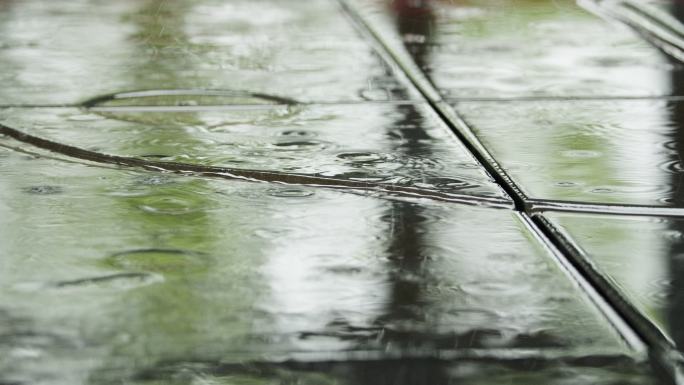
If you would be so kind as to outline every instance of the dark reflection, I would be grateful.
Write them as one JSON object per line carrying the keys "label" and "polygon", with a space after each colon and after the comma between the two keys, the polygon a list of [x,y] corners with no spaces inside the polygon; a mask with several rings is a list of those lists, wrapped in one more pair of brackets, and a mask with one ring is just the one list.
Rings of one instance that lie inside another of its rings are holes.
{"label": "dark reflection", "polygon": [[[341,338],[356,340],[360,349],[377,344],[403,355],[436,353],[437,349],[452,349],[461,344],[465,345],[476,340],[470,333],[461,340],[457,335],[442,336],[435,332],[420,329],[419,325],[424,324],[430,305],[430,300],[424,291],[427,285],[435,284],[426,266],[430,261],[428,253],[430,227],[425,207],[409,202],[386,201],[387,208],[382,218],[387,230],[385,253],[388,262],[388,291],[386,307],[374,323],[375,327],[370,330],[336,322],[333,326],[344,334]],[[398,360],[383,360],[361,365],[338,365],[334,370],[337,376],[347,379],[349,383],[374,385],[389,384],[416,385],[433,385],[450,383],[447,365],[436,360],[419,360],[406,358]],[[388,150],[405,159],[425,157],[432,158],[429,142],[430,137],[425,129],[424,117],[420,109],[413,105],[396,105],[398,120],[387,126],[389,143],[399,143]],[[391,4],[398,13],[397,23],[402,34],[410,35],[408,39],[416,38],[417,44],[411,44],[412,54],[417,62],[421,65],[427,62],[428,51],[421,36],[427,36],[431,27],[432,16],[426,2],[400,0]],[[396,327],[403,324],[411,325],[407,328]]]}
{"label": "dark reflection", "polygon": [[[391,298],[384,321],[390,321],[397,318],[420,317],[421,289],[421,281],[430,278],[421,276],[422,265],[427,262],[424,248],[426,244],[424,238],[429,230],[424,228],[425,211],[423,207],[411,203],[390,201],[386,217],[390,230],[387,252],[395,268],[392,279]],[[401,138],[402,144],[393,149],[400,157],[407,158],[429,155],[430,146],[424,144],[431,138],[422,127],[424,118],[418,109],[409,105],[401,105],[397,107],[400,117],[393,126],[394,130],[388,133],[391,139]],[[400,0],[393,3],[398,12],[397,24],[402,34],[406,31],[421,33],[430,27],[422,21],[428,19],[414,18],[411,3],[421,7],[428,3],[417,0]],[[427,50],[419,49],[414,54],[417,61],[426,60]],[[420,13],[428,12],[427,8],[418,8]],[[421,278],[405,279],[408,276]],[[417,310],[412,315],[410,309]]]}
{"label": "dark reflection", "polygon": [[397,28],[399,33],[406,48],[419,68],[421,68],[427,77],[430,78],[429,51],[429,43],[433,36],[435,25],[435,16],[429,0],[396,0],[392,2],[392,6],[396,19]]}
{"label": "dark reflection", "polygon": [[[684,347],[684,259],[677,257],[684,254],[684,242],[672,242],[669,254],[671,281],[670,289],[669,320],[671,337],[681,351]],[[676,159],[672,160],[681,162],[684,157],[684,102],[676,101],[671,103],[670,108],[673,128],[671,141]],[[680,207],[684,206],[684,193],[682,185],[684,173],[672,173],[672,198],[676,206]],[[672,71],[672,93],[677,96],[684,92],[684,74],[680,71]],[[684,0],[672,0],[670,7],[671,12],[680,22],[684,23]],[[672,220],[669,225],[674,231],[684,234],[684,221]],[[671,61],[674,66],[682,66],[680,62],[672,57]]]}
{"label": "dark reflection", "polygon": [[[387,210],[383,218],[388,228],[386,252],[390,262],[388,275],[389,285],[388,302],[383,314],[374,322],[383,330],[381,344],[407,353],[425,349],[435,350],[440,348],[453,349],[458,338],[418,330],[398,331],[394,325],[405,323],[418,325],[424,322],[430,302],[424,292],[426,284],[436,278],[429,276],[429,270],[425,265],[430,263],[427,237],[430,231],[424,207],[408,202],[387,201]],[[354,369],[351,376],[357,384],[403,384],[410,385],[445,384],[449,382],[448,368],[433,361],[406,361],[400,362],[378,362],[373,370],[359,366],[350,366],[346,369]],[[423,69],[428,59],[428,52],[425,40],[431,28],[432,14],[427,2],[419,0],[397,0],[392,3],[397,15],[397,26],[417,64]],[[393,150],[402,158],[427,156],[431,159],[430,146],[426,145],[430,137],[424,129],[424,117],[414,105],[397,105],[399,119],[389,129],[388,135],[391,141],[402,141]]]}

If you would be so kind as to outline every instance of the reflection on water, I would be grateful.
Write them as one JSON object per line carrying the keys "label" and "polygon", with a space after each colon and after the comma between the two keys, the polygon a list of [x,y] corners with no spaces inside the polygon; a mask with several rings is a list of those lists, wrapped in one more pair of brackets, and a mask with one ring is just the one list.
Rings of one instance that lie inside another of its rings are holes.
{"label": "reflection on water", "polygon": [[[455,108],[461,113],[488,148],[531,199],[570,201],[580,203],[595,203],[671,207],[682,208],[681,134],[684,121],[681,116],[682,102],[678,100],[628,100],[594,101],[577,100],[573,101],[536,101],[493,103],[458,103]],[[682,91],[682,72],[672,71],[669,86],[677,94]],[[681,65],[672,60],[673,67]]]}
{"label": "reflection on water", "polygon": [[423,73],[427,75],[443,97],[460,99],[521,97],[526,98],[557,97],[648,96],[673,94],[667,80],[671,73],[681,71],[681,66],[672,65],[660,53],[629,30],[613,26],[579,8],[574,1],[485,1],[395,0],[385,9],[374,4],[383,2],[354,1],[358,9],[377,26],[381,26],[386,39],[391,42],[396,31],[383,22],[379,14],[392,13],[405,48]]}
{"label": "reflection on water", "polygon": [[[450,383],[601,384],[655,382],[641,354],[595,305],[513,211],[340,191],[101,168],[1,149],[0,158],[0,252],[0,383],[90,384],[289,384],[446,384]],[[0,101],[22,103],[90,101],[87,108],[5,108],[0,113],[3,124],[89,150],[168,162],[297,173],[507,199],[503,193],[425,103],[393,103],[297,105],[289,101],[409,100],[410,94],[329,2],[220,1],[176,2],[148,0],[108,4],[105,17],[89,20],[81,3],[64,8],[32,1],[0,3],[9,10],[0,20],[0,64],[6,64],[10,75]],[[532,85],[520,81],[528,74],[505,74],[480,88],[482,69],[470,68],[452,81],[451,64],[474,58],[469,51],[493,35],[499,39],[529,21],[531,30],[486,46],[485,63],[503,53],[513,58],[513,73],[535,50],[515,54],[509,47],[566,29],[569,20],[585,20],[569,3],[483,6],[478,2],[397,1],[393,2],[396,26],[417,65],[448,95],[496,91],[507,95],[585,92],[594,86],[603,93],[614,79],[594,84],[597,71],[615,66],[632,75],[643,70],[622,57],[587,64],[558,62],[577,53],[580,61],[593,53],[581,46],[543,56],[532,71]],[[96,45],[73,45],[73,35],[98,30],[98,41],[116,52],[105,53]],[[549,85],[549,73],[580,64],[581,73]],[[572,148],[560,155],[577,159],[600,157],[596,148]],[[658,94],[662,88],[629,84],[619,89]],[[50,24],[50,35],[16,21],[26,15],[29,25]],[[514,20],[501,30],[495,25],[511,11]],[[547,159],[565,142],[561,140],[544,151]],[[465,49],[446,40],[467,36]],[[56,79],[52,89],[45,92],[46,76]],[[245,105],[226,108],[205,108],[226,103]],[[480,12],[493,13],[492,22],[482,20]],[[4,137],[2,144],[27,148]],[[491,119],[512,122],[500,113]],[[153,91],[115,93],[145,88]],[[266,98],[244,90],[268,93]]]}
{"label": "reflection on water", "polygon": [[0,110],[0,122],[11,127],[59,142],[108,154],[130,156],[156,161],[291,173],[400,187],[411,187],[439,192],[507,199],[505,195],[434,113],[425,104],[370,104],[366,105],[298,106],[269,105],[262,108],[190,109],[184,111],[115,109],[104,111],[91,111],[85,115],[81,109],[14,109]]}
{"label": "reflection on water", "polygon": [[682,173],[676,147],[681,123],[673,118],[672,113],[682,103],[678,101],[633,100],[629,101],[584,101],[562,102],[558,101],[491,103],[460,103],[456,106],[483,142],[530,199],[570,201],[581,203],[607,203],[627,205],[682,207],[680,180]]}
{"label": "reflection on water", "polygon": [[[578,202],[679,207],[681,163],[676,152],[671,149],[680,123],[671,118],[672,110],[678,108],[680,102],[645,100],[602,101],[598,100],[543,100],[544,97],[593,98],[606,95],[633,97],[668,94],[680,95],[680,88],[670,80],[681,77],[681,64],[672,61],[628,30],[616,28],[581,9],[572,2],[499,2],[495,4],[476,1],[400,1],[392,1],[384,8],[373,4],[389,2],[354,2],[362,14],[379,27],[391,46],[397,31],[406,52],[444,97],[518,97],[534,99],[516,102],[460,102],[454,107],[464,117],[489,150],[530,199]],[[380,14],[391,14],[395,25],[389,25]]]}
{"label": "reflection on water", "polygon": [[[645,381],[641,367],[631,361],[632,352],[615,330],[564,274],[548,253],[527,234],[524,226],[511,211],[422,202],[394,201],[308,188],[308,194],[278,193],[273,186],[101,169],[2,152],[1,216],[7,230],[1,234],[2,328],[0,342],[3,381],[61,383],[57,378],[73,383],[114,383],[126,378],[147,383],[218,377],[230,383],[232,376],[259,381],[297,374],[303,379],[334,378],[354,384],[397,378],[381,372],[384,367],[408,371],[406,383],[447,383],[453,378],[482,379],[472,371],[449,369],[449,365],[408,359],[470,356],[472,348],[495,358],[518,357],[537,356],[551,372],[591,364],[600,379],[619,377],[616,365],[633,365],[632,380]],[[533,362],[513,369],[481,363],[503,376],[531,376],[543,382],[548,373],[531,373]],[[291,367],[266,364],[290,358],[296,361],[352,361],[333,365]],[[51,194],[31,194],[34,186],[54,186]],[[408,357],[400,363],[382,363],[398,357]]]}
{"label": "reflection on water", "polygon": [[684,260],[682,256],[684,241],[684,227],[680,218],[639,217],[589,214],[553,213],[543,214],[576,241],[592,262],[615,283],[617,287],[637,309],[655,325],[681,351],[684,343],[682,325],[682,316],[684,312],[681,276]]}
{"label": "reflection on water", "polygon": [[[551,218],[572,237],[605,274],[614,279],[618,286],[638,309],[658,327],[681,351],[684,346],[684,290],[684,259],[680,258],[684,250],[684,222],[678,218],[636,217],[546,213],[547,217]],[[662,177],[662,187],[643,196],[648,199],[638,203],[656,204],[679,208],[684,207],[683,178],[681,163],[684,156],[684,105],[680,100],[653,103],[645,102],[624,103],[633,107],[621,109],[621,116],[610,117],[616,123],[614,127],[602,124],[606,136],[613,140],[613,144],[600,146],[609,154],[623,148],[647,149],[645,156],[638,157],[642,170],[640,175],[630,175],[624,171],[625,164],[621,163],[613,174],[623,173],[626,181],[654,181]],[[684,78],[680,72],[673,72],[671,76],[671,86],[673,93],[678,95],[684,91]],[[684,22],[684,6],[677,0],[669,3],[671,15]],[[575,180],[586,182],[592,174],[588,171]],[[633,198],[618,200],[622,203],[635,202]],[[677,60],[671,59],[673,66],[682,66]],[[631,122],[639,122],[644,129],[639,129]],[[639,113],[633,114],[635,104],[639,109]],[[616,159],[614,155],[604,157]]]}
{"label": "reflection on water", "polygon": [[403,99],[408,91],[388,67],[340,13],[335,4],[325,0],[313,0],[305,2],[285,2],[274,0],[206,1],[125,0],[107,3],[82,0],[67,2],[3,1],[0,5],[0,65],[3,69],[0,79],[5,84],[0,94],[0,104],[52,104],[77,103],[102,94],[135,90],[180,88],[238,90],[267,93],[312,102],[386,100]]}
{"label": "reflection on water", "polygon": [[[676,345],[680,350],[684,350],[684,311],[684,260],[680,257],[684,252],[684,242],[670,242],[671,247],[667,251],[669,258],[669,277],[662,278],[667,284],[659,288],[656,292],[660,298],[664,298],[668,302],[669,312],[668,318],[670,335]],[[684,158],[684,103],[672,103],[672,120],[678,123],[672,133],[673,141],[676,145],[673,156],[675,164],[681,165]],[[684,205],[684,179],[682,174],[684,168],[680,168],[678,173],[672,179],[673,188],[677,193],[672,195],[679,206]],[[679,22],[684,23],[684,2],[677,0],[671,0],[670,12]],[[673,89],[684,93],[684,76],[680,73],[673,73],[672,80]],[[684,222],[675,220],[669,221],[670,235],[684,234]],[[677,62],[674,58],[670,60]]]}

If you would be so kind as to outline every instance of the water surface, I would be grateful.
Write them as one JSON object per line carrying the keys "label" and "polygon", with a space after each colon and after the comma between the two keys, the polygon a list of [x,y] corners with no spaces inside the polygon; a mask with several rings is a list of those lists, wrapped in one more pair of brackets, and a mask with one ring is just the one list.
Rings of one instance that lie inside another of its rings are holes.
{"label": "water surface", "polygon": [[[589,365],[613,379],[615,365],[632,365],[642,357],[623,338],[512,211],[422,201],[387,199],[325,190],[107,169],[1,150],[0,220],[4,229],[0,239],[0,297],[2,376],[4,382],[90,383],[185,376],[251,376],[246,363],[269,369],[257,378],[279,375],[278,362],[290,359],[298,362],[349,361],[349,369],[402,357],[399,368],[416,360],[446,358],[510,360],[534,357],[552,372],[566,366]],[[322,377],[339,376],[346,381],[354,381],[351,373],[323,370]],[[494,364],[485,364],[484,373],[512,374]],[[536,366],[522,366],[515,375],[546,376],[527,372]],[[479,377],[466,370],[441,377]],[[418,373],[430,363],[415,363]],[[646,380],[635,373],[632,380]]]}

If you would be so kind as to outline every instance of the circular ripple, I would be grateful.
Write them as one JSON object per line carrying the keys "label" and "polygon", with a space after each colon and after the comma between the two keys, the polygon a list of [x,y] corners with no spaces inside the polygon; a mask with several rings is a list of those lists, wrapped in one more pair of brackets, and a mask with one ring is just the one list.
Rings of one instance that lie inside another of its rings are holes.
{"label": "circular ripple", "polygon": [[106,259],[106,263],[110,266],[126,270],[141,271],[159,273],[183,273],[200,271],[206,269],[210,263],[208,254],[194,251],[175,249],[136,249],[113,254]]}
{"label": "circular ripple", "polygon": [[91,277],[65,281],[54,282],[51,287],[60,289],[79,288],[121,289],[130,289],[164,281],[162,275],[151,273],[129,272],[102,276]]}
{"label": "circular ripple", "polygon": [[315,136],[314,133],[308,131],[302,130],[287,130],[279,133],[280,136],[291,137],[310,137]]}
{"label": "circular ripple", "polygon": [[589,158],[596,158],[601,156],[602,154],[601,153],[597,151],[583,150],[567,150],[569,151],[565,151],[561,152],[561,155],[566,157],[573,158],[580,158],[580,159],[584,158],[588,159]]}
{"label": "circular ripple", "polygon": [[192,89],[161,89],[157,90],[145,90],[124,92],[97,96],[82,103],[84,107],[130,106],[137,106],[141,105],[152,106],[189,106],[202,105],[269,104],[283,104],[292,105],[299,104],[296,100],[279,96],[240,90],[214,90]]}
{"label": "circular ripple", "polygon": [[345,152],[337,155],[338,158],[348,161],[355,164],[370,164],[382,162],[389,160],[390,157],[382,154],[370,152]]}
{"label": "circular ripple", "polygon": [[323,149],[329,146],[328,144],[320,141],[312,140],[296,140],[294,141],[286,141],[278,142],[273,144],[274,149],[281,151],[296,151],[318,149]]}
{"label": "circular ripple", "polygon": [[684,166],[680,160],[673,160],[661,164],[660,166],[659,164],[660,169],[669,173],[680,173],[684,172]]}
{"label": "circular ripple", "polygon": [[314,192],[309,190],[304,189],[290,188],[284,188],[282,189],[271,189],[267,190],[267,194],[271,196],[283,198],[301,198],[308,197],[314,195]]}

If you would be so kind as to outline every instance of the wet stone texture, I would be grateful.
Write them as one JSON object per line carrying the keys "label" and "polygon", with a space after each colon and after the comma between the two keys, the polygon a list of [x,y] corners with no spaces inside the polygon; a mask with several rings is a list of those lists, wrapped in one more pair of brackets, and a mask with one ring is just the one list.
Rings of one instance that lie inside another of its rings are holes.
{"label": "wet stone texture", "polygon": [[70,145],[114,155],[130,156],[150,160],[311,175],[330,178],[395,186],[404,186],[469,196],[494,198],[504,202],[509,200],[503,191],[481,167],[443,122],[424,104],[352,104],[329,106],[269,106],[247,109],[204,109],[189,107],[178,113],[166,110],[118,108],[100,110],[66,109],[0,109],[0,122],[24,132]]}
{"label": "wet stone texture", "polygon": [[560,213],[544,213],[543,215],[554,227],[563,232],[578,245],[581,251],[607,276],[615,282],[618,289],[669,338],[679,346],[684,346],[684,332],[681,328],[684,302],[684,291],[681,280],[684,269],[684,232],[683,218],[668,218],[645,216],[620,216],[600,214]]}
{"label": "wet stone texture", "polygon": [[420,1],[396,0],[389,5],[383,0],[350,0],[383,36],[394,50],[404,53],[429,80],[445,99],[565,98],[588,97],[594,98],[623,96],[632,97],[681,95],[681,91],[671,87],[668,80],[672,75],[681,73],[684,68],[681,63],[669,59],[626,27],[608,23],[583,9],[570,0],[550,1],[509,1],[475,0],[458,2],[446,1]]}
{"label": "wet stone texture", "polygon": [[[295,375],[288,371],[302,371],[303,382],[319,378],[360,383],[389,375],[379,368],[405,368],[418,378],[405,383],[446,383],[448,378],[468,378],[474,383],[493,374],[545,383],[558,372],[557,384],[593,376],[606,383],[625,377],[628,383],[646,383],[637,355],[543,246],[530,234],[516,213],[507,210],[360,196],[333,191],[103,169],[2,150],[1,216],[2,226],[0,278],[2,381],[9,383],[118,383],[129,380],[144,383],[186,378],[243,377],[266,382],[272,377]],[[286,359],[312,364],[266,365]],[[485,356],[500,364],[476,363]],[[435,359],[456,359],[451,365]]]}
{"label": "wet stone texture", "polygon": [[[681,94],[681,66],[625,26],[600,19],[571,1],[190,0],[54,1],[0,1],[0,321],[0,384],[193,384],[341,384],[356,385],[527,384],[657,384],[663,377],[657,348],[635,328],[576,260],[583,259],[674,346],[681,346],[677,296],[681,159]],[[672,218],[616,216],[626,210]],[[576,255],[552,245],[577,244]],[[604,212],[596,214],[562,212],[571,210]]]}
{"label": "wet stone texture", "polygon": [[[654,100],[617,101],[550,101],[491,103],[459,102],[455,107],[494,156],[527,196],[534,201],[567,201],[580,203],[667,207],[679,209],[684,208],[684,168],[681,162],[684,149],[684,103],[680,101]],[[679,79],[674,79],[673,84],[681,87]]]}
{"label": "wet stone texture", "polygon": [[[271,0],[203,1],[129,0],[111,2],[94,0],[62,1],[11,1],[0,2],[0,81],[3,85],[0,95],[1,104],[58,104],[79,103],[99,95],[127,91],[155,89],[217,89],[259,92],[296,98],[300,101],[353,101],[406,99],[409,92],[342,14],[334,1],[314,0],[304,2]],[[330,79],[343,79],[334,86],[330,88]]]}
{"label": "wet stone texture", "polygon": [[539,215],[548,227],[570,241],[577,258],[591,264],[600,281],[607,285],[606,289],[626,301],[621,305],[636,323],[642,324],[645,335],[656,344],[662,344],[670,361],[680,369],[684,366],[684,336],[682,326],[684,295],[682,276],[684,270],[683,245],[684,217],[626,216],[598,214],[562,213],[546,212]]}

